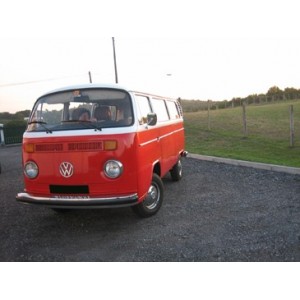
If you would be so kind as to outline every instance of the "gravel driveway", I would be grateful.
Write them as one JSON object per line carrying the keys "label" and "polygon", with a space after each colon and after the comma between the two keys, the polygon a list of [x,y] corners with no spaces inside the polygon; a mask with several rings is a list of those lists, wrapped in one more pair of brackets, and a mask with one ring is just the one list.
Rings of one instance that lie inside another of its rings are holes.
{"label": "gravel driveway", "polygon": [[97,210],[76,210],[62,215],[44,207],[30,206],[15,202],[15,195],[23,189],[21,162],[21,147],[12,147],[0,148],[0,160],[3,168],[0,177],[0,261],[300,261],[300,176],[202,161],[189,158],[184,160],[184,178],[178,183],[173,183],[168,175],[164,180],[165,188],[165,201],[157,216],[146,219],[139,219],[129,208]]}

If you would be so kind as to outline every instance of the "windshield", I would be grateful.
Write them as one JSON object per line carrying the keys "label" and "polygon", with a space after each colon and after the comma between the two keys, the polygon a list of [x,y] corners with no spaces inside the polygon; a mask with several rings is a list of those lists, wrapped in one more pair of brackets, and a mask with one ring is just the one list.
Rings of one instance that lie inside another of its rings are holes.
{"label": "windshield", "polygon": [[28,122],[28,126],[27,131],[44,131],[49,132],[61,130],[68,130],[89,129],[102,130],[102,128],[120,127],[129,126],[133,124],[132,106],[129,94],[125,91],[112,89],[87,89],[67,91],[47,95],[40,98],[36,102]]}

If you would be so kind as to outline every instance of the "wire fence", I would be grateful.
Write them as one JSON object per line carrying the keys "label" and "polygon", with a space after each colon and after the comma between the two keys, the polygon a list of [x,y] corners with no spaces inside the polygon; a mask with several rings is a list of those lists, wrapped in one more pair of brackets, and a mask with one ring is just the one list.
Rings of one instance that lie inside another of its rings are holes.
{"label": "wire fence", "polygon": [[293,100],[295,101],[282,102],[272,105],[273,104],[257,105],[248,105],[245,101],[241,107],[222,109],[214,109],[211,102],[206,102],[206,111],[190,112],[186,112],[185,115],[186,125],[196,132],[205,131],[213,133],[217,132],[221,134],[231,133],[246,138],[248,137],[259,136],[263,138],[273,138],[276,140],[281,139],[286,141],[290,147],[294,147],[296,143],[300,142],[300,100]]}

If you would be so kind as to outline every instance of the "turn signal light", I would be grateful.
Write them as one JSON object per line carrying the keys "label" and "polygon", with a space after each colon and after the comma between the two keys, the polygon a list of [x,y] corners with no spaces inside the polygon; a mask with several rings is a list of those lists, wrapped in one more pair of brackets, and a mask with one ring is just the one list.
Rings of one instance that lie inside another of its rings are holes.
{"label": "turn signal light", "polygon": [[33,153],[34,151],[34,144],[30,143],[28,143],[24,145],[24,151],[27,153]]}
{"label": "turn signal light", "polygon": [[113,140],[106,140],[108,141],[104,141],[104,150],[116,150],[117,148],[117,141]]}

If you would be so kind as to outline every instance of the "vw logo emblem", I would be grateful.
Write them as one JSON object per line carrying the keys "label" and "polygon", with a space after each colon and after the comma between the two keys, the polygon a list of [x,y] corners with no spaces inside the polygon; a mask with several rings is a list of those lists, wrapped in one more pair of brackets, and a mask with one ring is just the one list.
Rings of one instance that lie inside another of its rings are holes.
{"label": "vw logo emblem", "polygon": [[72,164],[68,162],[62,162],[60,165],[59,169],[60,173],[63,177],[68,178],[72,176],[73,174],[74,168]]}

